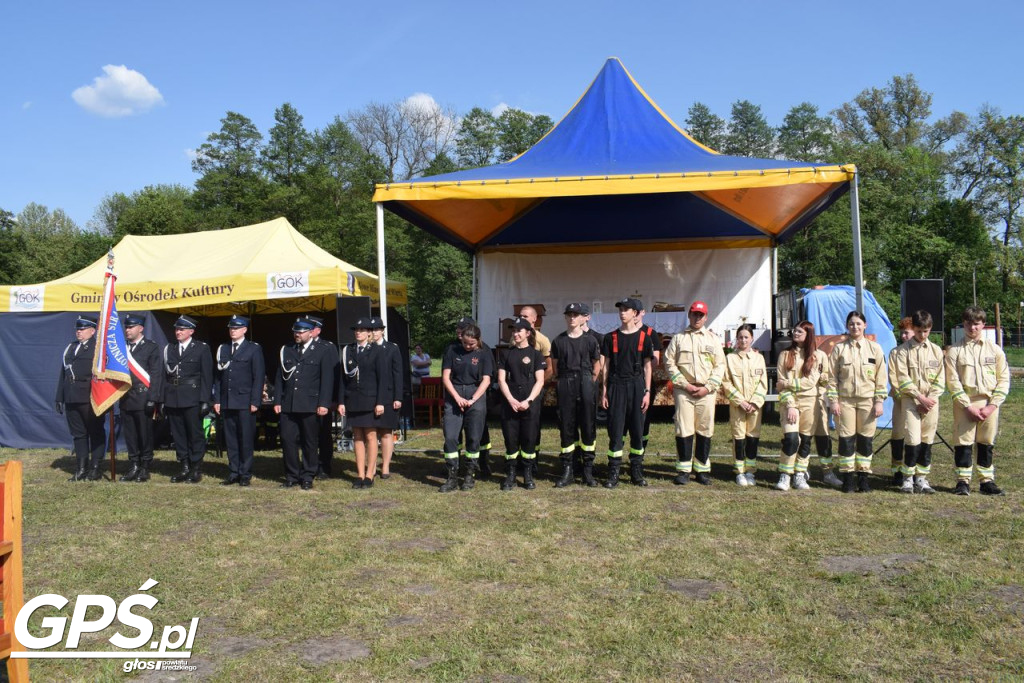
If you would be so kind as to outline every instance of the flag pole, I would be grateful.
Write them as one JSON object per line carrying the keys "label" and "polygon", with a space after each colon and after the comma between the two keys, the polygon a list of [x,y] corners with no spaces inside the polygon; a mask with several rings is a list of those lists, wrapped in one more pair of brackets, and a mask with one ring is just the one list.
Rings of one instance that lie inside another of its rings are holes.
{"label": "flag pole", "polygon": [[116,483],[116,440],[115,429],[114,410],[112,406],[109,410],[108,426],[109,430],[110,467],[111,481]]}

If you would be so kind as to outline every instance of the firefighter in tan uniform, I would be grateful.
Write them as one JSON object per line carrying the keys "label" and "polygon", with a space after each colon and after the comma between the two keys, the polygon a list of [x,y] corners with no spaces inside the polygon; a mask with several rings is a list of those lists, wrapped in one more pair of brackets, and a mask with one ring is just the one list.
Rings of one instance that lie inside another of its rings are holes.
{"label": "firefighter in tan uniform", "polygon": [[912,316],[913,337],[896,348],[889,370],[891,379],[894,367],[900,400],[894,408],[894,424],[896,413],[901,414],[905,430],[904,458],[901,471],[903,478],[900,490],[905,493],[935,493],[927,478],[930,472],[931,458],[931,448],[937,430],[939,415],[938,399],[944,392],[945,384],[944,355],[941,348],[929,340],[932,324],[932,316],[928,311],[918,310]]}
{"label": "firefighter in tan uniform", "polygon": [[888,358],[888,379],[890,387],[889,395],[893,398],[893,408],[890,440],[891,460],[891,468],[893,479],[893,486],[901,488],[903,481],[903,463],[905,443],[905,423],[904,416],[901,406],[901,396],[898,388],[900,383],[896,376],[896,369],[895,360],[899,347],[914,336],[912,318],[908,316],[901,319],[898,325],[899,344],[890,351]]}
{"label": "firefighter in tan uniform", "polygon": [[735,351],[725,357],[726,364],[722,385],[730,404],[730,424],[734,448],[734,466],[737,484],[744,487],[754,485],[754,473],[757,457],[763,405],[767,391],[767,373],[764,358],[760,352],[752,348],[754,325],[744,324],[737,329]]}
{"label": "firefighter in tan uniform", "polygon": [[[725,357],[721,341],[713,332],[706,328],[708,309],[704,301],[694,301],[688,313],[689,325],[684,332],[674,335],[665,353],[666,368],[673,385],[677,456],[677,475],[673,481],[680,486],[688,483],[691,471],[695,469],[697,483],[711,485],[709,456],[714,427],[714,415],[717,391],[721,385],[725,367]],[[695,466],[692,461],[695,455],[697,462]],[[693,441],[696,434],[696,449]]]}
{"label": "firefighter in tan uniform", "polygon": [[882,415],[884,399],[888,395],[884,354],[879,344],[865,337],[866,320],[863,314],[852,310],[846,318],[847,338],[836,345],[830,356],[829,385],[828,392],[832,412],[838,419],[840,468],[843,492],[870,492],[868,477],[871,471],[873,437],[876,430],[876,419]]}
{"label": "firefighter in tan uniform", "polygon": [[[780,357],[776,387],[779,392],[779,401],[784,411],[782,415],[783,435],[779,469],[780,475],[775,489],[785,491],[792,487],[802,491],[808,489],[808,467],[812,436],[816,437],[819,457],[824,460],[824,452],[831,453],[831,441],[828,435],[828,417],[822,410],[822,389],[827,388],[829,359],[817,346],[814,324],[806,320],[799,323],[792,331],[793,345]],[[829,467],[826,471],[826,483],[830,483],[828,475],[835,476]],[[822,449],[822,438],[829,444],[827,452]]]}
{"label": "firefighter in tan uniform", "polygon": [[958,495],[969,495],[969,487],[972,474],[972,447],[976,444],[978,473],[981,480],[980,493],[987,495],[1003,495],[994,482],[993,448],[998,429],[999,406],[1004,402],[1009,390],[1010,379],[1005,354],[999,346],[984,338],[986,315],[984,310],[976,306],[965,308],[963,315],[965,337],[961,342],[948,348],[945,355],[946,382],[953,401],[954,433],[955,442],[954,455],[957,472],[957,482],[954,493]]}

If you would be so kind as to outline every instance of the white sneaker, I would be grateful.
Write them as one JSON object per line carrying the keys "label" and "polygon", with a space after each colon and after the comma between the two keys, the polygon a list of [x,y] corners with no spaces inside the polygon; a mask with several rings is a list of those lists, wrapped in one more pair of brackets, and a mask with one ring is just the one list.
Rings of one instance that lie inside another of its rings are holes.
{"label": "white sneaker", "polygon": [[755,481],[755,477],[754,473],[750,472],[746,472],[744,475],[746,479],[749,486],[754,486],[756,485]]}
{"label": "white sneaker", "polygon": [[935,490],[930,485],[926,477],[921,475],[919,475],[914,478],[914,490],[923,494],[934,494]]}
{"label": "white sneaker", "polygon": [[781,474],[778,481],[774,488],[781,491],[786,491],[790,490],[790,486],[791,476],[788,474]]}
{"label": "white sneaker", "polygon": [[798,472],[800,473],[796,473],[793,479],[793,487],[798,490],[806,490],[811,489],[807,481],[807,474],[803,472]]}
{"label": "white sneaker", "polygon": [[826,484],[830,486],[837,487],[841,487],[843,483],[841,479],[835,474],[834,470],[828,468],[825,472],[821,480]]}
{"label": "white sneaker", "polygon": [[913,476],[908,476],[904,478],[899,491],[901,493],[913,494],[915,492],[914,481]]}
{"label": "white sneaker", "polygon": [[742,487],[746,487],[750,485],[744,473],[738,473],[736,476],[736,483]]}

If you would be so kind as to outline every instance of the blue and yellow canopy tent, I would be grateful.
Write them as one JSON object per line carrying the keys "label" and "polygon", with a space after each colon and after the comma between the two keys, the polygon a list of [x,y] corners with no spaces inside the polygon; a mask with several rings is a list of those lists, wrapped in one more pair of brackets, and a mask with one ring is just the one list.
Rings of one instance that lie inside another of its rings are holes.
{"label": "blue and yellow canopy tent", "polygon": [[582,97],[547,135],[520,156],[502,164],[377,186],[373,199],[377,204],[379,271],[383,282],[383,208],[443,240],[473,254],[489,251],[525,251],[537,253],[774,247],[788,239],[848,191],[852,191],[855,279],[860,284],[859,214],[857,210],[856,167],[721,155],[699,143],[673,122],[643,90],[616,58],[610,58]]}

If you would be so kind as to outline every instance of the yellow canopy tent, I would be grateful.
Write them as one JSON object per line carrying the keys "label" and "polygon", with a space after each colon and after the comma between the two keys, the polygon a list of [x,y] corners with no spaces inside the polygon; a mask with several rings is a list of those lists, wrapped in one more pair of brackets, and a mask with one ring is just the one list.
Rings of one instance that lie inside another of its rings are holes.
{"label": "yellow canopy tent", "polygon": [[[229,315],[235,313],[260,314],[334,310],[337,296],[369,296],[374,303],[379,303],[379,278],[336,258],[296,231],[284,217],[263,223],[230,229],[164,236],[127,236],[113,248],[119,310],[169,310],[201,316]],[[106,257],[77,272],[48,283],[0,287],[0,312],[96,311],[101,303]],[[389,305],[407,303],[405,284],[389,280],[386,290]]]}

